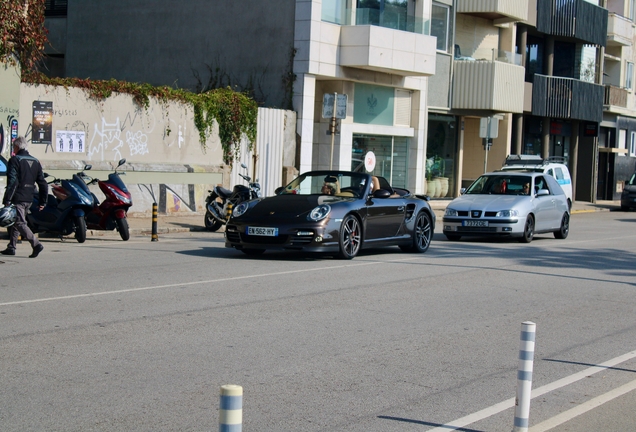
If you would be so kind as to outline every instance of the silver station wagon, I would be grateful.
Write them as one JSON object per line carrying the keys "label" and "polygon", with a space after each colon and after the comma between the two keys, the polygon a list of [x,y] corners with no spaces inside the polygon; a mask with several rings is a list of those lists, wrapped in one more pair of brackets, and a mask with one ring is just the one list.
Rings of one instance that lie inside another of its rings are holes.
{"label": "silver station wagon", "polygon": [[521,242],[530,243],[535,234],[552,232],[557,239],[564,239],[568,236],[570,216],[567,198],[562,188],[554,178],[547,174],[527,171],[497,172],[484,174],[469,186],[461,196],[455,199],[448,205],[443,218],[443,233],[450,240],[458,240],[463,236],[504,236],[517,237]]}

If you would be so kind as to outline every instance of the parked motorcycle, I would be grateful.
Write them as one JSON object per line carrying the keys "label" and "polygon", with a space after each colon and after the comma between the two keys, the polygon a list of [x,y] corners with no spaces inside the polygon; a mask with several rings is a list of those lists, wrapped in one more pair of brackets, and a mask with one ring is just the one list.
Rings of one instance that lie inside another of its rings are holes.
{"label": "parked motorcycle", "polygon": [[[47,232],[55,233],[64,236],[75,233],[75,239],[82,244],[86,239],[86,224],[85,215],[93,209],[93,196],[87,187],[76,173],[71,180],[61,180],[53,177],[53,180],[48,182],[51,187],[52,194],[48,195],[47,202],[42,210],[38,209],[40,205],[38,195],[34,193],[34,199],[27,217],[27,222],[30,228],[34,233]],[[45,178],[52,177],[48,174],[44,173]]]}
{"label": "parked motorcycle", "polygon": [[[108,175],[108,180],[104,181],[89,176],[83,171],[77,175],[88,185],[97,183],[100,189],[104,194],[106,198],[100,203],[97,197],[91,193],[93,200],[93,206],[91,211],[86,214],[86,220],[87,228],[95,230],[112,230],[117,229],[122,239],[126,241],[130,238],[129,227],[127,220],[127,211],[132,205],[132,201],[131,194],[120,177],[123,173],[118,173],[117,169],[121,166],[126,163],[126,159],[121,159],[118,164],[113,173]],[[87,164],[83,170],[89,170],[93,167]]]}
{"label": "parked motorcycle", "polygon": [[[206,212],[204,221],[207,231],[216,231],[229,220],[233,207],[241,202],[261,197],[260,186],[257,178],[254,183],[249,176],[239,173],[239,176],[243,178],[248,184],[248,186],[242,185],[235,185],[232,191],[219,186],[214,186],[206,200]],[[241,167],[247,170],[248,167],[242,162]]]}

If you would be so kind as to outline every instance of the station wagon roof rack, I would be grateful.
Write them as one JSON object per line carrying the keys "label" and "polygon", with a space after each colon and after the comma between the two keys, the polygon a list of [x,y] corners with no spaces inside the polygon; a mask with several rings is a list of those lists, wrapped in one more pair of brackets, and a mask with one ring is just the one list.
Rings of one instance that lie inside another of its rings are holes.
{"label": "station wagon roof rack", "polygon": [[508,155],[503,165],[504,166],[528,166],[526,165],[538,166],[545,165],[549,163],[554,163],[567,164],[567,158],[560,156],[550,156],[545,159],[538,155]]}

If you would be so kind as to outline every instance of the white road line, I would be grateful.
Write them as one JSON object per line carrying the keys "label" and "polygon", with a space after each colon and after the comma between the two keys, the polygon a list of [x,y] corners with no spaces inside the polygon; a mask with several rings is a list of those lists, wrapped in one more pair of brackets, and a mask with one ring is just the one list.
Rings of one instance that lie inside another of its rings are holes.
{"label": "white road line", "polygon": [[534,426],[529,428],[529,432],[544,432],[552,429],[574,418],[598,407],[605,403],[636,389],[636,380],[633,381],[604,394],[582,404]]}
{"label": "white road line", "polygon": [[[537,397],[573,383],[626,361],[636,357],[636,350],[599,364],[569,376],[533,390],[532,393],[532,398]],[[429,430],[429,432],[445,432],[461,428],[499,413],[509,408],[514,407],[515,401],[515,397],[499,403],[469,415],[445,424],[439,427]],[[513,420],[511,416],[511,425]]]}
{"label": "white road line", "polygon": [[[356,267],[378,264],[379,261],[369,261],[359,262],[337,266],[333,266],[268,273],[258,274],[254,275],[238,276],[200,281],[182,282],[171,284],[142,287],[91,293],[86,293],[73,295],[17,301],[0,303],[0,306],[21,305],[33,303],[47,302],[90,297],[155,290],[160,289],[198,285],[224,282],[265,277],[285,275],[301,273]],[[417,260],[423,257],[420,256],[411,258],[403,258],[387,261],[383,261],[384,263],[391,262],[399,263],[400,262]]]}

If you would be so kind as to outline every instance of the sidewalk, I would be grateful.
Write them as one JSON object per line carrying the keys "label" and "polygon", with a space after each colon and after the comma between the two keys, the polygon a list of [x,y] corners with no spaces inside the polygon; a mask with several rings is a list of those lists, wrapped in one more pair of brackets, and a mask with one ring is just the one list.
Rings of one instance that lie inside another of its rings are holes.
{"label": "sidewalk", "polygon": [[[157,235],[172,233],[195,232],[206,232],[204,225],[204,213],[181,213],[166,215],[158,215],[157,230]],[[620,201],[597,201],[596,203],[582,202],[575,202],[572,209],[572,214],[587,213],[599,211],[616,211],[620,209]],[[130,216],[128,219],[129,228],[131,236],[151,236],[152,232],[152,218],[149,216]],[[445,200],[431,200],[429,202],[436,215],[438,224],[441,223],[445,209],[451,201],[449,198]],[[87,232],[88,237],[110,236],[119,237],[118,231],[102,231],[89,229]],[[7,238],[5,229],[0,232],[0,238],[4,239]],[[216,233],[224,233],[224,227],[221,227]]]}
{"label": "sidewalk", "polygon": [[[204,224],[204,213],[186,213],[184,214],[158,215],[157,230],[158,234],[205,231]],[[572,214],[593,212],[598,211],[620,210],[620,201],[597,201],[596,203],[582,202],[574,202],[572,210]],[[152,231],[152,221],[151,217],[129,217],[128,221],[131,235],[151,235]],[[438,223],[442,218],[446,207],[452,200],[431,200],[429,202],[437,217]],[[113,235],[119,236],[116,231],[93,231],[89,230],[88,236]],[[218,232],[222,233],[225,230],[223,226]]]}

